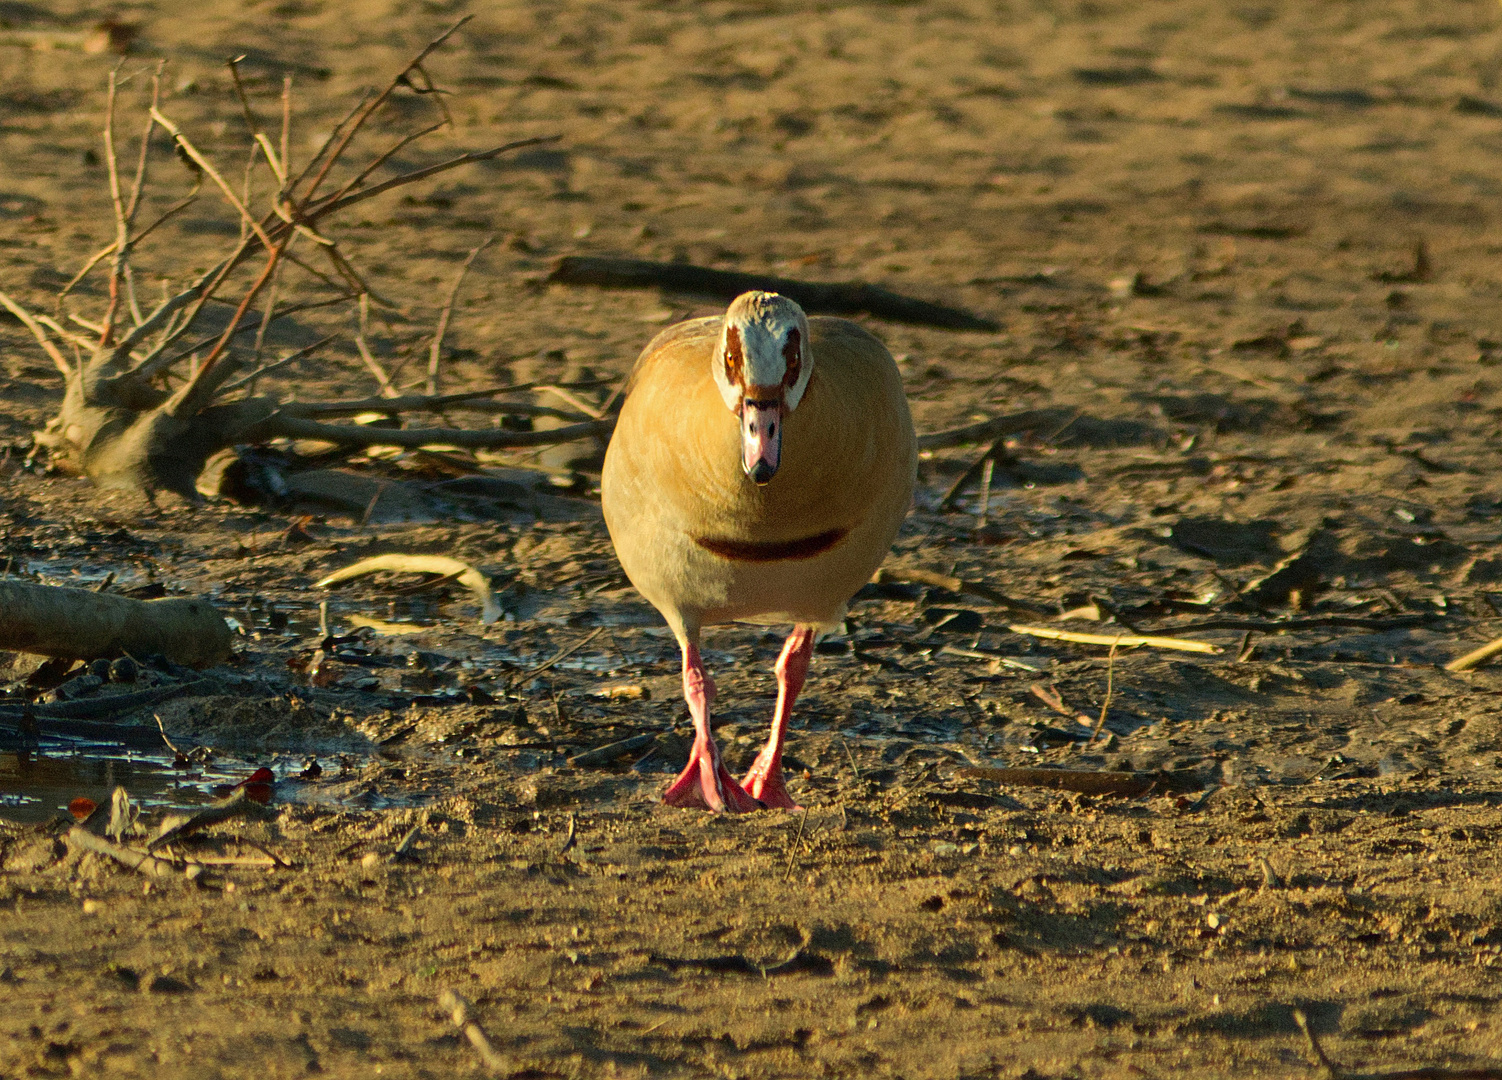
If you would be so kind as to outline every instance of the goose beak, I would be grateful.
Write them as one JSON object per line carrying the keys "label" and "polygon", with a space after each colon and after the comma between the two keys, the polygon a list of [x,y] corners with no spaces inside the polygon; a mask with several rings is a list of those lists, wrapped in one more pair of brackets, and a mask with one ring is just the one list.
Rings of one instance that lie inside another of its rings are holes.
{"label": "goose beak", "polygon": [[748,398],[742,403],[743,468],[745,473],[758,487],[767,484],[779,469],[784,408],[782,399],[758,400]]}

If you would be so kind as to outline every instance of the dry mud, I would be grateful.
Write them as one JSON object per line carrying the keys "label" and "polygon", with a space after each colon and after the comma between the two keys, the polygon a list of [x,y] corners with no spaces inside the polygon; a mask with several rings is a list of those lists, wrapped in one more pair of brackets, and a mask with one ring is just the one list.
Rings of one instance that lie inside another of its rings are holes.
{"label": "dry mud", "polygon": [[[558,254],[626,254],[827,280],[866,280],[996,318],[1000,333],[960,333],[864,320],[899,356],[922,431],[1029,408],[1057,410],[996,471],[985,522],[973,489],[945,509],[942,496],[983,447],[935,453],[889,566],[954,573],[1040,607],[1023,621],[1115,635],[1128,627],[1215,642],[1218,655],[1107,649],[1016,636],[1016,612],[931,587],[874,587],[853,604],[850,633],[819,652],[789,746],[804,813],[713,817],[655,803],[682,745],[666,737],[606,768],[570,767],[567,757],[618,738],[683,729],[672,640],[620,575],[587,483],[516,510],[408,523],[308,506],[155,505],[102,493],[25,455],[61,384],[17,323],[0,322],[0,527],[10,565],[45,578],[210,595],[246,629],[234,660],[157,709],[170,732],[292,775],[317,755],[322,778],[280,781],[271,818],[215,830],[221,855],[276,854],[288,867],[226,866],[188,887],[64,852],[58,824],[0,824],[0,1076],[442,1076],[479,1074],[481,1060],[436,1003],[446,987],[469,996],[509,1076],[1300,1076],[1311,1070],[1295,1007],[1347,1069],[1496,1067],[1502,1052],[1499,674],[1447,674],[1442,663],[1502,631],[1502,501],[1494,478],[1502,355],[1502,11],[1495,3],[788,3],[784,2],[490,4],[431,64],[457,125],[426,158],[537,134],[562,140],[366,206],[341,232],[358,262],[398,304],[373,343],[390,364],[422,351],[440,298],[468,249],[494,231],[455,313],[446,386],[621,371],[663,323],[716,310],[701,297],[546,286],[541,279]],[[375,84],[463,11],[448,3],[206,2],[122,5],[114,16],[139,28],[126,71],[168,60],[166,111],[216,155],[237,152],[240,112],[222,61],[242,53],[253,105],[269,112],[288,72],[300,100],[292,147],[306,156],[361,87]],[[0,287],[39,307],[112,232],[97,136],[110,57],[26,47],[19,34],[90,26],[100,10],[0,3]],[[333,629],[357,613],[425,625],[417,636],[362,638],[364,664],[335,662],[319,687],[295,671],[317,644],[318,576],[377,550],[467,557],[493,574],[510,616],[486,628],[463,589],[398,595],[377,579],[332,594]],[[770,711],[776,637],[730,626],[708,636],[727,757],[750,760]],[[970,764],[1197,770],[1202,791],[1099,800],[958,776]],[[281,385],[304,395],[371,392],[343,317],[306,313],[274,345],[347,335]],[[234,221],[207,196],[140,263],[148,294],[205,266]],[[1097,717],[1111,685],[1105,737],[1093,747],[1028,689],[1051,684],[1070,708]],[[374,135],[432,107],[407,94]],[[10,757],[35,792],[52,762]],[[410,457],[379,467],[435,478],[442,467]],[[189,182],[160,162],[162,206]],[[1241,628],[1284,617],[1312,621],[1283,634]],[[515,677],[604,629],[538,678]],[[599,696],[627,684],[651,697]]]}

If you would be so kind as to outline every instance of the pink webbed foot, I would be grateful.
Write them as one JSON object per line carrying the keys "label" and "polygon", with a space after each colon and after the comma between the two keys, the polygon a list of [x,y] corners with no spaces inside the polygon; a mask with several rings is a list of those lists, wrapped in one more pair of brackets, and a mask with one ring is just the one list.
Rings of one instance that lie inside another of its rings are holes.
{"label": "pink webbed foot", "polygon": [[751,796],[772,809],[800,810],[804,809],[793,800],[786,789],[780,757],[774,758],[765,747],[742,779],[742,786]]}
{"label": "pink webbed foot", "polygon": [[798,625],[789,636],[776,666],[779,691],[771,732],[767,742],[743,779],[744,789],[771,808],[795,810],[803,809],[791,798],[786,788],[782,767],[782,748],[794,703],[804,684],[815,641],[815,632],[811,627]]}
{"label": "pink webbed foot", "polygon": [[743,813],[765,808],[761,802],[748,793],[731,775],[722,763],[718,750],[712,741],[696,739],[687,766],[663,795],[665,805],[681,808],[705,809],[717,812]]}
{"label": "pink webbed foot", "polygon": [[673,807],[706,809],[711,811],[741,813],[762,809],[762,804],[746,792],[724,766],[710,732],[709,710],[715,695],[714,683],[705,670],[697,647],[690,639],[682,641],[684,696],[694,722],[695,736],[687,766],[663,795],[664,803]]}

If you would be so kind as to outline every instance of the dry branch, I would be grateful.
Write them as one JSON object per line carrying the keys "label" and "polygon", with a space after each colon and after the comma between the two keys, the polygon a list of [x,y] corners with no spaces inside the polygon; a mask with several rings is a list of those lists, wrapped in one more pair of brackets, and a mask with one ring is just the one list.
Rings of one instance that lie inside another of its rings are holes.
{"label": "dry branch", "polygon": [[145,601],[82,589],[6,580],[0,582],[0,649],[67,658],[90,659],[131,654],[139,657],[160,654],[175,662],[202,668],[218,662],[229,654],[232,634],[223,619],[206,600],[174,598]]}
{"label": "dry branch", "polygon": [[431,344],[427,374],[426,393],[431,396],[439,394],[439,380],[442,349],[454,307],[464,279],[475,260],[494,240],[492,236],[487,238],[469,252],[457,275],[440,314]]}
{"label": "dry branch", "polygon": [[347,447],[392,446],[410,448],[434,446],[452,446],[470,449],[498,449],[549,445],[585,439],[608,437],[614,429],[615,419],[574,424],[542,431],[482,430],[451,428],[401,429],[366,426],[325,424],[280,413],[272,416],[256,427],[254,434],[260,438],[281,437],[324,441]]}
{"label": "dry branch", "polygon": [[663,263],[633,259],[568,255],[560,259],[546,279],[551,283],[619,288],[655,287],[729,300],[751,289],[776,292],[795,300],[811,314],[845,314],[864,313],[897,322],[935,326],[952,330],[994,331],[1000,328],[996,322],[963,310],[897,294],[883,288],[859,282],[818,283],[767,275],[717,270],[685,263]]}
{"label": "dry branch", "polygon": [[[82,324],[97,327],[97,342],[78,364],[70,363],[40,320],[3,293],[0,301],[21,320],[66,378],[67,387],[59,413],[35,438],[102,486],[171,491],[195,501],[197,481],[209,457],[232,445],[279,437],[325,439],[345,446],[457,444],[480,447],[528,446],[599,436],[607,430],[593,425],[547,432],[397,431],[376,441],[357,426],[319,426],[297,418],[294,404],[270,396],[227,399],[227,394],[289,365],[295,357],[261,364],[269,324],[310,307],[378,296],[324,227],[342,209],[417,181],[552,138],[529,138],[454,157],[371,184],[369,179],[402,148],[438,129],[428,124],[351,168],[331,194],[319,194],[319,187],[347,164],[345,154],[376,108],[404,87],[422,95],[439,93],[423,62],[467,20],[461,20],[422,49],[379,94],[364,97],[299,173],[288,159],[292,113],[290,88],[284,86],[280,151],[262,129],[242,91],[240,105],[250,136],[243,192],[226,179],[230,174],[168,117],[158,101],[159,78],[154,83],[132,185],[124,182],[116,157],[117,88],[125,81],[111,76],[104,129],[114,239],[70,280],[63,295],[108,258],[109,300],[102,317]],[[240,236],[214,267],[143,316],[133,294],[131,260],[143,238],[195,196],[196,189],[140,233],[131,235],[146,183],[151,133],[160,126],[202,177],[218,189],[241,222]],[[290,302],[278,271],[286,259],[329,284],[347,283],[350,291],[331,300]],[[280,185],[262,205],[252,198],[252,173],[263,158]],[[315,244],[334,269],[326,276],[290,251],[300,237]],[[227,323],[205,335],[203,315],[209,302],[228,303],[235,311]],[[433,339],[434,357],[439,356],[452,305],[446,305]],[[117,337],[115,327],[120,310],[130,311],[130,327]],[[363,323],[358,345],[373,371],[384,374],[364,347]],[[255,329],[255,345],[247,349],[237,336]],[[389,378],[383,378],[382,394],[396,395]],[[517,406],[516,413],[537,415],[535,406]],[[262,264],[246,274],[246,264],[254,258]],[[230,69],[240,91],[238,71],[232,61]]]}

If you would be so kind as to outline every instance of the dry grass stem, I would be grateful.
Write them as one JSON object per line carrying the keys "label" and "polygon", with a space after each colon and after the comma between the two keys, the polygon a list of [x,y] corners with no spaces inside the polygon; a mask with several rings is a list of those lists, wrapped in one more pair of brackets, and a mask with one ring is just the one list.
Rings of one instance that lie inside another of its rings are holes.
{"label": "dry grass stem", "polygon": [[1218,647],[1209,643],[1176,638],[1135,635],[1112,635],[1080,633],[1041,627],[1018,625],[1008,625],[1005,629],[1017,634],[1045,639],[1076,643],[1128,648],[1147,647],[1210,654],[1221,652]]}

